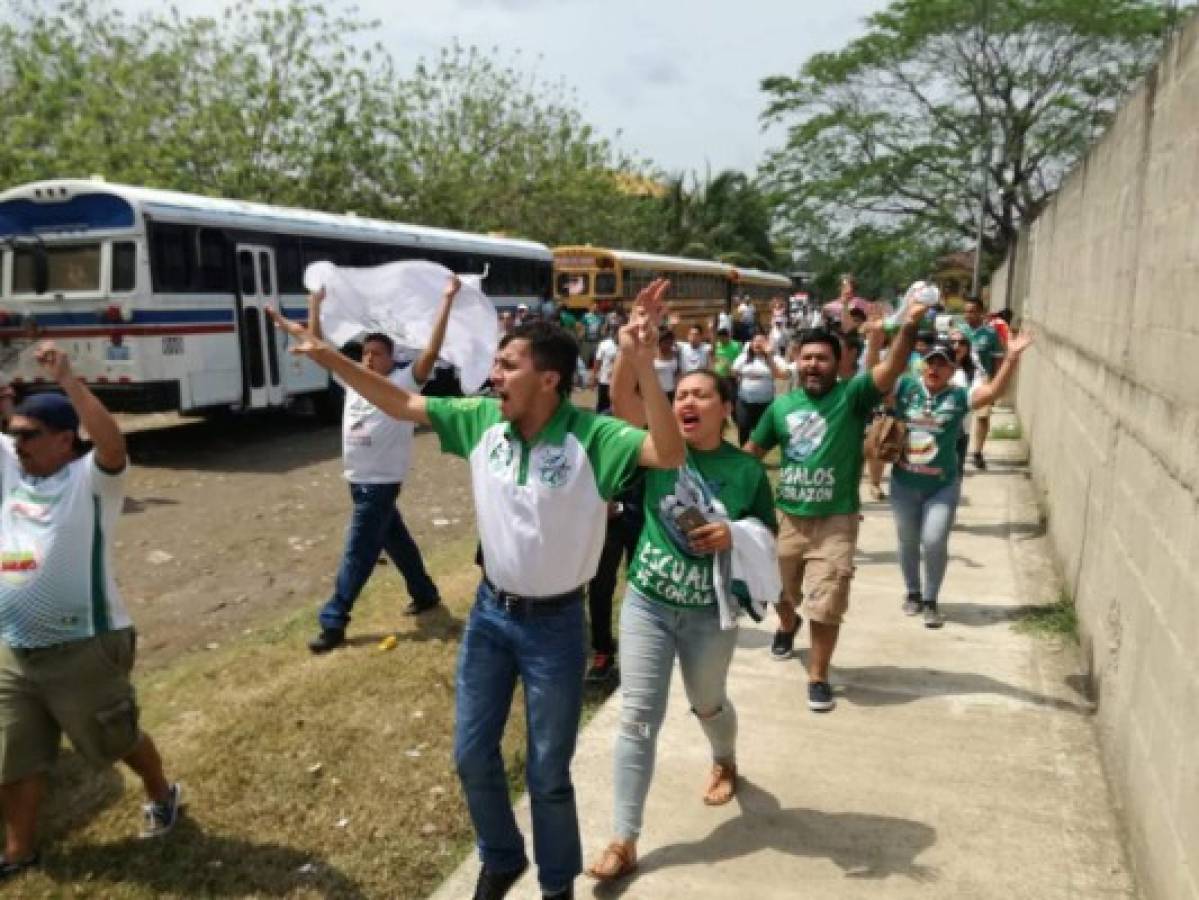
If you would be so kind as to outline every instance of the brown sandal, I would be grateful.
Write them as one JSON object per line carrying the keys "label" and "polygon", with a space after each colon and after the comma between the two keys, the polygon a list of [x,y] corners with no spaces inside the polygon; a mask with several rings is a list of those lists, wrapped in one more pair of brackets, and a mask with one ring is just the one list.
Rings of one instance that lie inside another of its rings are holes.
{"label": "brown sandal", "polygon": [[714,763],[709,782],[703,798],[705,804],[711,806],[717,806],[726,804],[732,800],[736,791],[736,785],[737,769],[735,764]]}
{"label": "brown sandal", "polygon": [[602,883],[615,881],[632,873],[637,867],[636,853],[635,849],[628,849],[624,843],[617,841],[613,841],[603,850],[598,859],[585,870],[587,875]]}

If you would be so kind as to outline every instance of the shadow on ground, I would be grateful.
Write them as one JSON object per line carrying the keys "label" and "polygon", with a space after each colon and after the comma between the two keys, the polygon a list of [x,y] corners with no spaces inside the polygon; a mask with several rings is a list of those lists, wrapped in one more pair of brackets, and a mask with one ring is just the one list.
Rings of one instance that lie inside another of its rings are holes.
{"label": "shadow on ground", "polygon": [[595,886],[594,897],[613,898],[623,895],[643,875],[676,866],[698,865],[707,867],[768,849],[793,856],[829,859],[849,878],[878,879],[900,876],[924,882],[936,881],[936,870],[916,862],[917,857],[936,842],[936,830],[924,823],[901,818],[850,812],[830,813],[804,808],[783,808],[774,796],[748,779],[740,779],[736,799],[742,815],[722,824],[701,840],[667,845],[653,850],[640,859],[637,872],[630,878],[614,884]]}
{"label": "shadow on ground", "polygon": [[1088,716],[1093,711],[1088,704],[1045,695],[1009,684],[979,673],[942,671],[929,668],[912,668],[885,665],[851,668],[835,666],[834,680],[837,693],[853,704],[866,707],[891,706],[930,697],[982,695],[996,695],[1040,707]]}
{"label": "shadow on ground", "polygon": [[157,893],[181,896],[234,897],[256,896],[281,897],[300,892],[318,892],[320,896],[352,899],[366,897],[355,882],[311,853],[275,844],[261,843],[205,832],[198,824],[184,816],[166,838],[147,842],[135,837],[108,844],[72,847],[46,857],[40,871],[64,886],[91,885],[99,896],[106,884],[137,883]]}

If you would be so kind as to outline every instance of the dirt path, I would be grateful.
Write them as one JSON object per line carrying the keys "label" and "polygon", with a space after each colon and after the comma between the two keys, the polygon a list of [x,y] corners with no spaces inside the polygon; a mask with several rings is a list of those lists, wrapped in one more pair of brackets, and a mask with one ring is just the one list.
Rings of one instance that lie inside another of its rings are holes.
{"label": "dirt path", "polygon": [[[339,430],[300,416],[268,416],[210,422],[158,415],[122,417],[133,462],[125,509],[115,540],[116,575],[141,637],[140,665],[153,667],[166,664],[181,653],[219,643],[287,610],[315,610],[328,594],[341,549],[349,510],[348,491],[341,475]],[[433,434],[424,431],[416,436],[411,473],[401,495],[401,510],[417,543],[424,548],[471,533],[475,527],[466,463],[441,455]]]}

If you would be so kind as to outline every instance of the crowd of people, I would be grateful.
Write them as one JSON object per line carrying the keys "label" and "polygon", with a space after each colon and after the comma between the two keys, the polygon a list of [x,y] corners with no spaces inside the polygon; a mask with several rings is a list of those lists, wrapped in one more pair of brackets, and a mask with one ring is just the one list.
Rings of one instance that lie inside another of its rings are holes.
{"label": "crowd of people", "polygon": [[[569,898],[584,866],[570,770],[586,682],[613,679],[619,650],[622,713],[614,747],[613,837],[585,871],[603,883],[628,876],[637,867],[637,845],[676,658],[691,709],[710,747],[711,765],[701,796],[706,805],[727,804],[737,793],[737,715],[726,689],[739,615],[778,617],[770,654],[789,659],[804,617],[810,626],[807,705],[824,714],[836,707],[829,669],[849,604],[860,516],[860,489],[871,429],[882,423],[900,437],[889,486],[904,590],[901,609],[934,629],[945,623],[938,606],[973,416],[975,465],[982,469],[989,405],[1002,394],[1032,336],[999,334],[976,301],[938,333],[923,294],[913,293],[892,317],[856,299],[849,275],[836,302],[824,307],[775,302],[765,323],[747,298],[710,323],[690,325],[681,343],[667,320],[668,281],[657,279],[622,313],[591,310],[577,318],[554,305],[502,313],[487,397],[424,396],[460,284],[446,284],[428,346],[402,368],[389,335],[367,334],[358,363],[321,338],[322,291],[312,295],[306,325],[271,314],[293,351],[327,369],[346,389],[342,450],[352,509],[342,561],[309,649],[324,654],[343,644],[353,607],[381,552],[390,556],[407,584],[412,616],[434,609],[442,599],[395,504],[409,469],[414,425],[432,428],[444,452],[467,460],[476,508],[481,575],[456,662],[454,761],[477,837],[481,864],[476,900],[503,898],[530,863],[513,814],[500,746],[517,682],[523,686],[528,737],[526,767],[538,880],[545,898]],[[35,393],[17,404],[0,388],[0,412],[8,419],[0,446],[0,792],[6,835],[0,879],[36,865],[35,819],[62,731],[83,755],[100,765],[123,759],[145,782],[145,836],[166,834],[180,813],[181,790],[166,778],[155,744],[141,729],[130,677],[135,637],[113,576],[110,547],[128,465],[120,427],[72,372],[65,352],[47,342],[37,358],[63,393]],[[596,410],[581,409],[569,397],[580,380],[596,387]],[[628,568],[616,641],[611,611],[622,563]],[[881,501],[884,460],[876,452],[869,467],[871,491]],[[779,476],[773,488],[762,459],[777,447]]]}

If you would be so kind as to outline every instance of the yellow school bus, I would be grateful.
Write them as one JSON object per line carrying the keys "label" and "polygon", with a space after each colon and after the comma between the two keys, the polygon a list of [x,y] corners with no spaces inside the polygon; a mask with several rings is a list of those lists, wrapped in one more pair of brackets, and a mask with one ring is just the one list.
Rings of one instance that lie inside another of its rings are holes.
{"label": "yellow school bus", "polygon": [[719,312],[727,312],[734,297],[749,294],[761,315],[768,316],[770,298],[790,293],[790,280],[784,276],[752,269],[742,269],[723,263],[583,245],[554,247],[554,286],[558,303],[573,311],[582,312],[594,305],[604,312],[614,309],[623,311],[644,287],[657,277],[668,277],[672,283],[667,299],[673,324],[682,332],[691,324],[699,324],[708,329]]}

